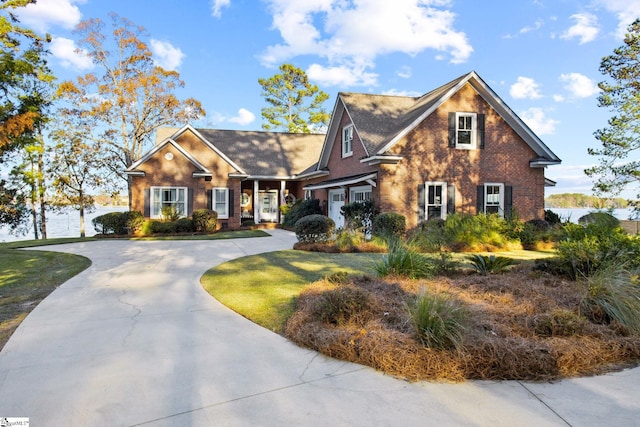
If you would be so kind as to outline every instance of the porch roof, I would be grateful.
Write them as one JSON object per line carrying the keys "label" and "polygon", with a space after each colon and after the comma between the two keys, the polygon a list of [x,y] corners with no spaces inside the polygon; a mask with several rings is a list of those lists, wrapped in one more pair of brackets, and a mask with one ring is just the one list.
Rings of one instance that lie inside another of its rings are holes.
{"label": "porch roof", "polygon": [[339,178],[324,181],[320,183],[316,184],[310,185],[303,187],[303,190],[312,190],[329,188],[334,187],[338,187],[355,184],[363,182],[367,182],[375,186],[375,182],[370,182],[377,178],[377,171],[372,173],[368,173]]}

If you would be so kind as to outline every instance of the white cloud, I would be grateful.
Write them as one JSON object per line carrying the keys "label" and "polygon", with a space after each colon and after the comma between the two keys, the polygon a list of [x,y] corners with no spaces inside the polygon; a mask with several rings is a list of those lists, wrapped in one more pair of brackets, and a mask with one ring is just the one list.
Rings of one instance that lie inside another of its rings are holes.
{"label": "white cloud", "polygon": [[306,72],[310,80],[316,81],[322,85],[331,86],[340,86],[344,87],[359,86],[371,86],[376,84],[378,74],[367,72],[364,67],[351,67],[342,65],[340,66],[327,67],[317,64],[312,64]]}
{"label": "white cloud", "polygon": [[520,113],[520,116],[525,123],[539,136],[544,135],[554,134],[556,125],[560,122],[547,117],[544,111],[540,108],[530,108]]}
{"label": "white cloud", "polygon": [[212,15],[219,18],[221,16],[221,12],[222,8],[229,7],[231,2],[230,0],[213,0],[212,9]]}
{"label": "white cloud", "polygon": [[35,31],[45,33],[51,28],[58,26],[67,29],[71,29],[81,21],[82,15],[76,4],[83,4],[87,0],[40,0],[36,3],[30,4],[25,7],[16,8],[15,10],[21,23],[27,27],[34,29]]}
{"label": "white cloud", "polygon": [[527,77],[519,76],[516,83],[511,86],[509,92],[512,97],[516,99],[536,99],[542,97],[538,89],[538,85],[534,79]]}
{"label": "white cloud", "polygon": [[529,32],[535,31],[539,29],[543,26],[544,22],[543,20],[539,19],[535,21],[534,25],[530,26],[526,26],[520,29],[519,32],[521,34],[525,34]]}
{"label": "white cloud", "polygon": [[[279,31],[284,42],[268,47],[261,57],[264,64],[274,65],[299,55],[317,55],[326,59],[329,64],[325,69],[334,70],[353,69],[345,75],[352,81],[354,72],[375,67],[376,56],[397,52],[413,56],[428,50],[446,53],[452,63],[461,63],[466,61],[473,51],[465,33],[455,30],[454,25],[455,14],[445,8],[451,4],[446,0],[396,0],[392,1],[364,0],[353,2],[329,0],[269,0],[273,21],[273,28]],[[369,78],[362,78],[361,82],[368,82]]]}
{"label": "white cloud", "polygon": [[87,70],[92,69],[94,65],[91,58],[86,54],[84,50],[78,50],[73,40],[61,37],[54,37],[51,42],[49,48],[53,56],[59,60],[63,67],[76,70]]}
{"label": "white cloud", "polygon": [[150,42],[155,64],[167,70],[175,70],[180,66],[185,55],[179,48],[174,47],[171,43],[154,39],[151,39]]}
{"label": "white cloud", "polygon": [[413,97],[419,97],[424,94],[414,91],[401,91],[394,89],[389,89],[391,90],[384,91],[383,90],[382,95],[394,96]]}
{"label": "white cloud", "polygon": [[616,32],[616,36],[621,39],[623,39],[627,33],[628,27],[634,20],[638,18],[638,11],[640,11],[640,0],[597,0],[597,3],[601,5],[606,9],[616,15],[618,19],[618,27]]}
{"label": "white cloud", "polygon": [[407,66],[402,66],[397,72],[398,77],[406,79],[410,78],[412,75],[412,71],[411,67]]}
{"label": "white cloud", "polygon": [[238,111],[237,116],[226,119],[230,122],[238,124],[244,126],[253,123],[255,120],[255,114],[244,108],[240,108]]}
{"label": "white cloud", "polygon": [[556,102],[562,102],[566,99],[565,98],[563,95],[559,94],[554,94],[553,96],[553,100]]}
{"label": "white cloud", "polygon": [[599,29],[597,21],[597,16],[589,13],[578,13],[569,17],[577,22],[563,33],[560,36],[560,38],[569,40],[575,38],[579,38],[579,44],[584,44],[593,41],[599,33]]}
{"label": "white cloud", "polygon": [[566,74],[561,74],[560,79],[565,85],[565,89],[570,92],[573,97],[580,98],[588,98],[598,93],[599,89],[596,83],[588,77],[578,73],[570,73]]}

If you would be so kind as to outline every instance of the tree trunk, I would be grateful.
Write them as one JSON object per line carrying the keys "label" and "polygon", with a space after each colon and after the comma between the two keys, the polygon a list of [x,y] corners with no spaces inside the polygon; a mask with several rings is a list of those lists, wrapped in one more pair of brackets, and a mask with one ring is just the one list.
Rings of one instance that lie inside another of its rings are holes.
{"label": "tree trunk", "polygon": [[41,134],[39,136],[39,141],[42,145],[42,150],[38,154],[38,168],[39,172],[37,181],[38,199],[40,207],[40,216],[41,224],[40,222],[42,239],[47,239],[46,224],[46,207],[45,194],[46,190],[45,185],[45,179],[44,172],[45,168],[44,163],[44,140]]}
{"label": "tree trunk", "polygon": [[80,191],[79,194],[80,208],[79,206],[80,220],[80,237],[82,238],[86,237],[85,232],[85,224],[84,203],[84,196],[82,191]]}

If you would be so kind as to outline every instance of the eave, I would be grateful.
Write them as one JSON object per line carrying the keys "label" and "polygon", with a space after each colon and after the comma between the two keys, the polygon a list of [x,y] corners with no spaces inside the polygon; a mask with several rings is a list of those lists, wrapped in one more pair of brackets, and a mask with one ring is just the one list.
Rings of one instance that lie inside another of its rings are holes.
{"label": "eave", "polygon": [[371,166],[381,164],[396,164],[400,162],[404,158],[403,156],[381,155],[376,155],[367,157],[360,160],[361,163],[366,163]]}

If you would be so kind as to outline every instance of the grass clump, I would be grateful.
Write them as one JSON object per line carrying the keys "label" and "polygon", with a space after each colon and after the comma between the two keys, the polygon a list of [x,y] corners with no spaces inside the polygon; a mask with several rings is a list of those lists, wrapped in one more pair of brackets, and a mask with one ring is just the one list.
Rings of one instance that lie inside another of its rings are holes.
{"label": "grass clump", "polygon": [[463,333],[467,320],[468,313],[464,307],[449,295],[442,293],[431,293],[423,290],[408,307],[419,340],[428,347],[439,349],[461,349],[463,340]]}
{"label": "grass clump", "polygon": [[377,263],[375,269],[377,274],[382,277],[395,275],[400,276],[405,276],[411,278],[423,278],[432,276],[436,272],[436,267],[432,261],[398,239],[395,239],[389,242],[388,252],[379,263]]}
{"label": "grass clump", "polygon": [[497,274],[505,272],[512,266],[517,264],[517,261],[511,258],[502,256],[474,254],[467,257],[475,271],[483,275],[490,274]]}

